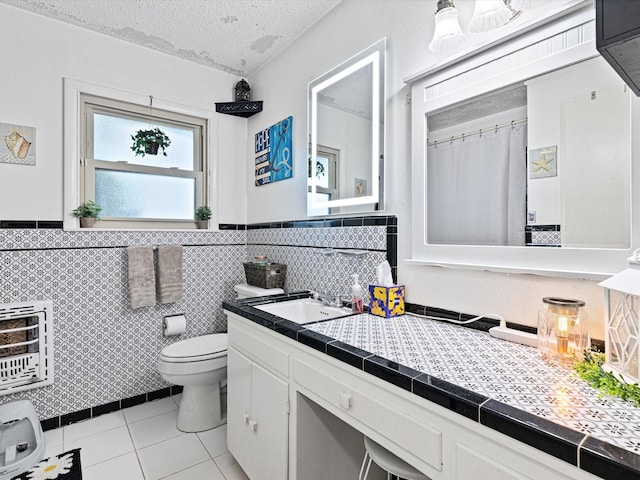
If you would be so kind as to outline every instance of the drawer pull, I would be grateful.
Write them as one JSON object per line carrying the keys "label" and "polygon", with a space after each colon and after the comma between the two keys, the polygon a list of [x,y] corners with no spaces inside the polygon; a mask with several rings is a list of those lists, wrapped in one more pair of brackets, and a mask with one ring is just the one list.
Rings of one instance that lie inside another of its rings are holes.
{"label": "drawer pull", "polygon": [[250,414],[246,412],[244,412],[243,415],[244,423],[248,423],[249,422]]}
{"label": "drawer pull", "polygon": [[253,420],[251,420],[247,423],[249,423],[249,429],[254,432],[258,431],[257,430],[257,422]]}
{"label": "drawer pull", "polygon": [[339,403],[342,408],[346,410],[350,409],[352,405],[352,398],[351,394],[342,392],[340,395]]}

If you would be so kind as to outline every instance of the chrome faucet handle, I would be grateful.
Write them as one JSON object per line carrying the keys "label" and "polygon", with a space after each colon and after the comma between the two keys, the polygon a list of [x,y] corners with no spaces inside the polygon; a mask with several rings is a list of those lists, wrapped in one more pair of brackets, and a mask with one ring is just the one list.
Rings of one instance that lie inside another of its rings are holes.
{"label": "chrome faucet handle", "polygon": [[338,307],[338,308],[343,306],[342,294],[336,294],[336,296],[335,301],[333,306]]}

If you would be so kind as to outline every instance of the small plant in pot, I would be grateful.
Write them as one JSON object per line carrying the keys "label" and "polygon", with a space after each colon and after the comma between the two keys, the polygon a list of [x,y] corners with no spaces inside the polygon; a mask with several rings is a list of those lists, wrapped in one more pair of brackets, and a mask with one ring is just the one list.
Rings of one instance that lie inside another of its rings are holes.
{"label": "small plant in pot", "polygon": [[139,155],[144,156],[148,154],[151,155],[157,155],[160,149],[162,149],[162,154],[166,156],[165,150],[171,143],[170,139],[163,131],[156,127],[156,128],[148,130],[138,130],[135,135],[131,135],[134,144],[130,147],[136,156]]}
{"label": "small plant in pot", "polygon": [[195,213],[196,221],[198,228],[203,229],[208,229],[208,222],[210,218],[211,220],[212,214],[211,209],[207,206],[201,206],[196,209]]}
{"label": "small plant in pot", "polygon": [[89,200],[82,204],[72,211],[72,215],[79,218],[81,227],[86,228],[94,227],[93,226],[96,220],[100,218],[99,214],[102,208],[100,205],[91,200]]}

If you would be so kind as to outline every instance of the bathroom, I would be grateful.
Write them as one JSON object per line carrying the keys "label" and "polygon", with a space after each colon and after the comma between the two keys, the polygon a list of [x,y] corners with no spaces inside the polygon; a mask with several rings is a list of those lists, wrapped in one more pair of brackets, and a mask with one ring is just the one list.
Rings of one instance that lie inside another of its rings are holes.
{"label": "bathroom", "polygon": [[[433,31],[434,0],[344,0],[249,78],[252,98],[264,101],[264,111],[247,119],[215,113],[215,103],[229,101],[240,75],[211,68],[40,15],[0,2],[0,44],[16,46],[2,51],[5,68],[1,76],[2,122],[36,127],[38,159],[35,166],[0,164],[0,255],[1,273],[0,303],[50,299],[54,304],[55,385],[3,397],[2,402],[22,398],[31,399],[41,419],[62,425],[83,420],[100,411],[110,412],[123,398],[132,403],[171,395],[171,389],[156,372],[157,353],[173,340],[162,336],[162,318],[168,314],[185,313],[188,337],[227,329],[221,302],[234,297],[233,286],[244,281],[242,262],[260,253],[288,265],[286,290],[316,289],[335,293],[349,291],[350,275],[358,268],[363,285],[374,281],[375,266],[387,258],[396,269],[397,280],[406,286],[406,302],[470,314],[495,313],[514,323],[535,327],[542,297],[555,296],[585,300],[591,338],[604,339],[604,295],[597,279],[429,266],[404,261],[412,257],[412,149],[411,88],[404,79],[448,57],[427,51]],[[66,78],[208,111],[211,119],[210,156],[215,167],[210,193],[213,215],[210,231],[89,231],[61,229],[61,222],[69,220],[70,212],[65,208],[67,189],[63,91]],[[386,36],[385,198],[383,211],[361,213],[343,227],[307,228],[289,222],[309,220],[306,202],[307,140],[307,83]],[[134,310],[129,307],[126,277],[126,246],[184,244],[184,296],[181,302]],[[271,185],[254,186],[253,134],[291,115],[294,119],[294,177]],[[358,247],[374,253],[361,258],[319,255],[311,246],[344,248],[332,242],[346,231],[358,239]],[[473,11],[472,2],[457,0],[460,16],[468,21]],[[283,242],[272,227],[283,227],[292,235]]]}

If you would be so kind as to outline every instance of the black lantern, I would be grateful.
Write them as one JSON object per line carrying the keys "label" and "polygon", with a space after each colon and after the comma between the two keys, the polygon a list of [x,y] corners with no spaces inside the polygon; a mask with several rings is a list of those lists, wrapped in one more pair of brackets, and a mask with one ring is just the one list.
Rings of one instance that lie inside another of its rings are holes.
{"label": "black lantern", "polygon": [[243,79],[236,84],[234,88],[235,92],[235,102],[242,101],[250,101],[250,94],[251,90],[249,84]]}

